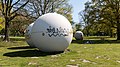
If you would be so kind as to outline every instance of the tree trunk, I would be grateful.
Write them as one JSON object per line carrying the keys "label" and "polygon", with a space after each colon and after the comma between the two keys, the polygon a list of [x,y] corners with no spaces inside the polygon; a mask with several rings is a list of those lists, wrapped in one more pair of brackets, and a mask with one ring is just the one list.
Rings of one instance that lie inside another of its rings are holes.
{"label": "tree trunk", "polygon": [[120,40],[120,25],[119,20],[118,18],[117,25],[117,40]]}
{"label": "tree trunk", "polygon": [[9,36],[9,23],[7,19],[5,22],[5,34],[4,32],[5,37],[4,37],[3,41],[7,41],[6,42],[10,41]]}

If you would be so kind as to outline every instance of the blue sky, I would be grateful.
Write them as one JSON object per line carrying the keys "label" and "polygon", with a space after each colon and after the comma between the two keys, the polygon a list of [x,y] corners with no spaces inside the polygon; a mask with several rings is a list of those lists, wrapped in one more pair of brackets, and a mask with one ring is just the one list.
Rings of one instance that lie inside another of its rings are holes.
{"label": "blue sky", "polygon": [[79,21],[78,13],[83,10],[84,10],[84,3],[88,1],[91,1],[89,0],[70,0],[70,3],[73,7],[73,14],[72,12],[73,17],[73,21],[78,23]]}

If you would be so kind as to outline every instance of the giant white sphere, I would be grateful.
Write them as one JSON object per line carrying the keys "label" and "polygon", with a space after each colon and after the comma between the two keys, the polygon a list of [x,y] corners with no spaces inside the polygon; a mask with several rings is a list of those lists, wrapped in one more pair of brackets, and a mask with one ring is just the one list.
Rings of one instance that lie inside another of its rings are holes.
{"label": "giant white sphere", "polygon": [[76,31],[75,35],[74,36],[76,40],[83,40],[83,33],[80,31]]}
{"label": "giant white sphere", "polygon": [[72,27],[69,21],[63,16],[59,14],[55,13],[48,13],[40,17],[35,21],[33,26],[32,31],[31,37],[34,44],[34,45],[42,51],[47,52],[62,51],[63,51],[68,47],[72,40],[73,34]]}
{"label": "giant white sphere", "polygon": [[30,47],[35,47],[35,46],[32,41],[31,36],[31,31],[34,23],[31,23],[27,28],[25,32],[25,37],[26,41]]}

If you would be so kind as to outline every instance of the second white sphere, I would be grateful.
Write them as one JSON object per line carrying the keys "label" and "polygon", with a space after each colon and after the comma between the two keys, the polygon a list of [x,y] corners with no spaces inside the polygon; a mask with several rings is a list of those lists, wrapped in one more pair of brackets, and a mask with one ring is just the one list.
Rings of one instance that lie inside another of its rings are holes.
{"label": "second white sphere", "polygon": [[25,32],[25,37],[26,41],[30,47],[35,47],[35,45],[33,43],[31,36],[31,31],[34,24],[35,23],[31,23],[27,28]]}

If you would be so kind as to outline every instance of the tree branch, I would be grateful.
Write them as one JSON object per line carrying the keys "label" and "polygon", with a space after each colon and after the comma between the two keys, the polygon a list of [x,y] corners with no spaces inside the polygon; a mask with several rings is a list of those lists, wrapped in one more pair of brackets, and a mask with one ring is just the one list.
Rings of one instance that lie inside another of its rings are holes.
{"label": "tree branch", "polygon": [[18,1],[16,2],[12,5],[12,7],[17,4],[20,0],[16,0]]}
{"label": "tree branch", "polygon": [[1,0],[2,7],[1,11],[2,9],[2,14],[5,15],[4,10],[4,5],[3,0]]}
{"label": "tree branch", "polygon": [[16,12],[25,6],[29,1],[29,0],[27,2],[18,8],[18,9],[11,13],[12,14],[16,13]]}

